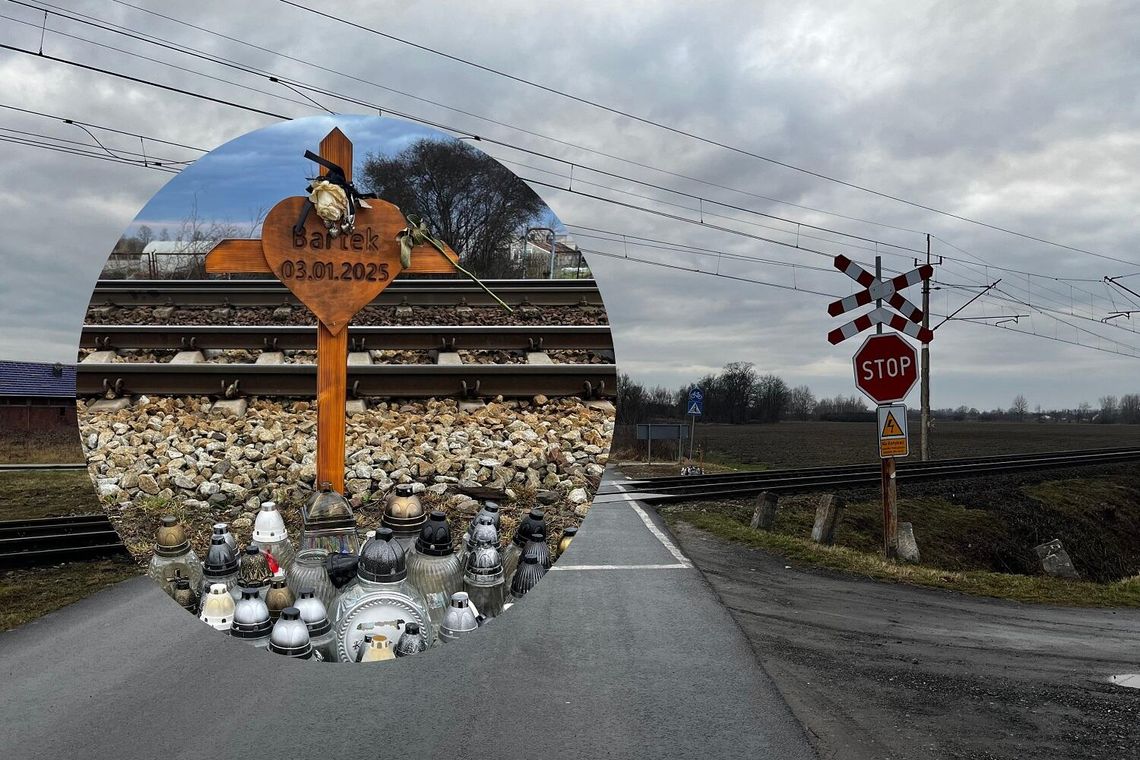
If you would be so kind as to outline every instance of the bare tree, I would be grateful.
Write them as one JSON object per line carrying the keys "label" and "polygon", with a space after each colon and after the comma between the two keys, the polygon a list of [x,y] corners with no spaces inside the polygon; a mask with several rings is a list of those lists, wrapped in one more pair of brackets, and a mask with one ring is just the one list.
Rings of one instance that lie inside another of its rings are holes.
{"label": "bare tree", "polygon": [[789,390],[785,382],[774,374],[766,374],[756,379],[755,386],[753,407],[758,418],[763,422],[777,422],[783,417],[788,403]]}
{"label": "bare tree", "polygon": [[362,169],[362,186],[397,206],[406,214],[418,214],[431,230],[459,254],[464,265],[481,277],[517,277],[519,272],[510,255],[510,246],[546,209],[545,204],[529,186],[492,158],[461,141],[421,139],[394,156],[368,155]]}
{"label": "bare tree", "polygon": [[1140,422],[1140,395],[1136,394],[1125,394],[1121,396],[1119,403],[1119,411],[1120,421],[1124,423],[1132,424]]}
{"label": "bare tree", "polygon": [[154,234],[152,228],[144,224],[139,227],[135,237],[137,238],[144,249],[154,238]]}
{"label": "bare tree", "polygon": [[1118,402],[1116,396],[1112,395],[1107,395],[1099,399],[1100,411],[1095,421],[1106,424],[1115,422],[1118,414]]}
{"label": "bare tree", "polygon": [[1029,404],[1025,396],[1019,393],[1014,399],[1010,411],[1010,415],[1019,421],[1023,420],[1029,408]]}
{"label": "bare tree", "polygon": [[725,365],[718,377],[715,390],[723,400],[729,423],[742,423],[747,421],[749,412],[753,405],[757,376],[752,362],[733,362]]}
{"label": "bare tree", "polygon": [[792,419],[801,420],[801,421],[810,419],[816,405],[816,400],[809,387],[805,385],[794,387],[789,393],[787,408],[787,413]]}

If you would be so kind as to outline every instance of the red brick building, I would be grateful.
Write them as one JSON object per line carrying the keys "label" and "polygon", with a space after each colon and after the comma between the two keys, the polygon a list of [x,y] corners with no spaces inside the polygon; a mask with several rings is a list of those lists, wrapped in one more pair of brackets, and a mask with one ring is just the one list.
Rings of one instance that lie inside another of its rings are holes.
{"label": "red brick building", "polygon": [[10,361],[0,361],[0,433],[10,433],[16,431],[50,431],[54,429],[66,429],[75,430],[77,424],[75,398],[76,384],[76,371],[74,366]]}

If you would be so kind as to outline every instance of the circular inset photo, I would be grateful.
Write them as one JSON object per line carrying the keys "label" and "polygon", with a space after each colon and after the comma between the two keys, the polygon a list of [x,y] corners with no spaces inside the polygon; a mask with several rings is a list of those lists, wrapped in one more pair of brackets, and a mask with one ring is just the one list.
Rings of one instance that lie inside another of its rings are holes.
{"label": "circular inset photo", "polygon": [[588,509],[605,468],[613,429],[616,370],[605,310],[584,258],[555,215],[521,179],[464,140],[385,117],[330,116],[298,120],[258,130],[218,148],[182,171],[143,208],[116,246],[92,295],[81,340],[76,382],[82,443],[100,500],[132,556],[169,595],[204,624],[253,647],[297,658],[358,663],[415,654],[468,635],[522,600],[567,549]]}

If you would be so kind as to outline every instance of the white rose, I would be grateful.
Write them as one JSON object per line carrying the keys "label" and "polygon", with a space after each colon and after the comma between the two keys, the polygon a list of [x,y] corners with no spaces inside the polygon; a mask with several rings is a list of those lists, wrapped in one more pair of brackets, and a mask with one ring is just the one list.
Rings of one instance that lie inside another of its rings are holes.
{"label": "white rose", "polygon": [[345,191],[339,186],[331,183],[326,180],[321,180],[313,185],[309,198],[313,204],[318,215],[327,222],[339,222],[345,215],[348,205],[348,200]]}

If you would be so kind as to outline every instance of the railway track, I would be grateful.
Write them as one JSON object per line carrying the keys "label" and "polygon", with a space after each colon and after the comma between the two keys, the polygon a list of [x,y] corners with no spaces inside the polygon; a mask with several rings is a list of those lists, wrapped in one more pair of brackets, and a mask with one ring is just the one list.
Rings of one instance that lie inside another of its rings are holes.
{"label": "railway track", "polygon": [[[124,308],[143,306],[232,306],[236,307],[301,305],[296,296],[277,280],[99,280],[90,300],[91,307],[110,306]],[[372,305],[447,306],[497,306],[496,302],[481,289],[464,279],[396,279],[373,301]],[[511,306],[604,306],[595,280],[488,280],[487,286]]]}
{"label": "railway track", "polygon": [[[767,491],[787,493],[879,485],[881,468],[877,464],[791,469],[696,476],[651,478],[628,481],[628,487],[640,493],[636,499],[657,505],[703,499],[744,497]],[[1017,454],[898,464],[896,478],[901,481],[917,481],[1043,469],[1100,465],[1140,460],[1140,448],[1113,448],[1070,451]],[[621,493],[617,491],[602,491],[598,495],[611,495]]]}
{"label": "railway track", "polygon": [[[394,365],[349,365],[347,376],[349,395],[355,398],[381,397],[390,398],[458,397],[467,399],[503,397],[518,398],[542,395],[553,397],[575,396],[589,399],[613,397],[616,369],[614,364]],[[127,362],[123,363],[80,363],[77,368],[77,395],[81,397],[101,396],[108,398],[142,394],[155,395],[202,395],[229,398],[248,396],[314,397],[316,392],[317,366],[312,364],[186,364]]]}
{"label": "railway track", "polygon": [[[572,326],[521,325],[486,326],[348,326],[349,351],[388,350],[525,350],[537,352],[548,350],[591,350],[612,353],[613,345],[610,329],[607,325]],[[131,325],[86,325],[82,331],[80,348],[101,350],[160,349],[194,350],[312,350],[316,348],[316,329],[306,326],[275,325],[267,326]]]}
{"label": "railway track", "polygon": [[0,568],[22,567],[127,554],[127,550],[106,515],[100,513],[67,517],[57,517],[21,520],[0,521]]}
{"label": "railway track", "polygon": [[[433,325],[350,325],[348,384],[350,397],[419,398],[433,397],[490,398],[496,397],[573,396],[591,399],[612,397],[616,382],[612,337],[608,325],[581,324]],[[316,329],[305,325],[161,324],[86,324],[79,345],[88,355],[77,365],[78,396],[114,398],[137,394],[173,395],[314,397],[317,367],[290,354],[289,364],[280,352],[315,350]],[[300,304],[290,291],[277,281],[244,279],[184,281],[100,281],[91,299],[92,308],[99,304],[132,308],[142,306],[235,306],[262,307]],[[510,304],[601,307],[601,298],[594,280],[498,280],[487,284]],[[374,303],[404,303],[430,306],[493,305],[487,294],[466,280],[395,280]],[[432,352],[410,358],[421,363],[372,363],[374,351]],[[212,352],[261,351],[262,357],[239,357],[239,363]],[[189,355],[166,362],[145,352],[184,351]],[[461,352],[515,352],[510,355],[478,356],[469,364]]]}

